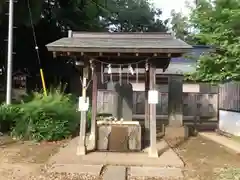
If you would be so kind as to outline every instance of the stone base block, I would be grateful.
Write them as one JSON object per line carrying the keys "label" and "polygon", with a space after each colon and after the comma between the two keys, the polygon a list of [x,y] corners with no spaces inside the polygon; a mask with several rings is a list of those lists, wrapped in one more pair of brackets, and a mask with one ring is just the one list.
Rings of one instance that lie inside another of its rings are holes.
{"label": "stone base block", "polygon": [[[141,126],[138,124],[132,124],[128,123],[130,124],[98,124],[97,129],[97,148],[98,150],[107,151],[113,146],[113,142],[116,143],[114,146],[121,146],[121,144],[125,146],[126,146],[125,151],[141,151],[142,146],[141,143]],[[121,128],[126,133],[117,133],[117,131],[121,132]],[[112,137],[115,136],[117,137]]]}
{"label": "stone base block", "polygon": [[189,136],[189,131],[187,126],[175,127],[168,126],[165,130],[165,134],[164,138],[170,145],[171,146],[173,147],[185,141]]}

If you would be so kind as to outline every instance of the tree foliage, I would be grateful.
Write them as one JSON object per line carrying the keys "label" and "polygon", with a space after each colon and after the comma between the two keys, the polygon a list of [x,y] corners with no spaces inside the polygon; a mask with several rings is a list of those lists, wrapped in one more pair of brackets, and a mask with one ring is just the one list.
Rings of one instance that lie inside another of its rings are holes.
{"label": "tree foliage", "polygon": [[166,26],[166,22],[160,21],[159,17],[162,13],[160,9],[156,9],[150,4],[148,0],[111,0],[113,1],[108,1],[107,7],[110,11],[102,20],[109,29],[110,31],[119,32],[143,32],[147,31],[164,32],[167,30]]}
{"label": "tree foliage", "polygon": [[182,40],[188,43],[193,45],[197,43],[197,41],[196,37],[193,36],[192,29],[191,25],[189,21],[189,17],[185,16],[182,12],[177,12],[174,10],[172,10],[171,13],[171,18],[169,20],[172,34],[177,38]]}
{"label": "tree foliage", "polygon": [[212,45],[216,51],[201,56],[199,62],[198,60],[197,72],[188,77],[193,80],[210,81],[220,81],[228,79],[239,80],[240,78],[240,15],[240,0],[216,0],[211,2],[208,0],[199,0],[196,8],[193,9],[190,20],[193,26],[196,31],[194,35],[197,40],[199,44]]}
{"label": "tree foliage", "polygon": [[181,40],[186,40],[188,35],[189,35],[189,27],[188,18],[181,13],[182,12],[177,12],[174,10],[172,10],[171,13],[171,18],[170,22],[171,26],[171,30],[172,30],[176,38],[183,39]]}
{"label": "tree foliage", "polygon": [[[33,17],[33,21],[36,25],[41,19],[46,19],[49,21],[55,21],[57,26],[61,26],[62,29],[69,28],[73,30],[86,30],[91,31],[105,30],[109,28],[114,31],[166,31],[166,27],[164,23],[158,18],[162,13],[159,9],[155,9],[147,0],[76,0],[20,0],[15,4],[15,15],[14,19],[15,25],[22,25],[20,24],[28,25],[30,24],[29,20],[29,16],[28,1]],[[1,16],[0,19],[5,18],[4,13],[8,11],[8,4],[3,0],[0,4],[0,12]]]}

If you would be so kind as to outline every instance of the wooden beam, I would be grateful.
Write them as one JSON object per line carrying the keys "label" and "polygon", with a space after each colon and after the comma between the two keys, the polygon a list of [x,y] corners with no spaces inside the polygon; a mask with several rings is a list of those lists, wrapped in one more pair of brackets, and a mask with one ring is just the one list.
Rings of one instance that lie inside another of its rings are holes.
{"label": "wooden beam", "polygon": [[93,67],[94,65],[94,71],[92,73],[92,110],[91,127],[91,134],[89,139],[90,139],[92,149],[96,149],[96,124],[97,108],[97,101],[98,79],[99,69],[94,63]]}
{"label": "wooden beam", "polygon": [[[86,56],[95,57],[111,57],[109,58],[114,57],[131,57],[129,58],[134,57],[146,57],[146,58],[151,57],[158,58],[156,57],[163,58],[169,58],[169,53],[150,53],[152,52],[148,53],[141,52],[135,53],[114,53],[98,52],[99,53],[91,52],[86,52],[85,54]],[[182,56],[179,53],[175,56]],[[76,52],[75,52],[75,54],[80,54]]]}
{"label": "wooden beam", "polygon": [[181,53],[170,53],[170,55],[169,57],[169,53],[165,52],[159,53],[146,53],[142,52],[136,53],[114,53],[96,52],[77,52],[53,51],[57,54],[56,55],[68,56],[72,55],[78,57],[87,56],[95,58],[100,58],[98,57],[105,58],[109,58],[109,59],[117,57],[122,58],[136,58],[140,59],[145,58],[162,59],[176,57],[181,57]]}
{"label": "wooden beam", "polygon": [[148,143],[144,145],[149,146],[150,135],[150,131],[149,127],[150,129],[149,120],[149,108],[148,99],[149,83],[149,70],[145,71],[145,114],[144,129],[144,139],[145,143]]}

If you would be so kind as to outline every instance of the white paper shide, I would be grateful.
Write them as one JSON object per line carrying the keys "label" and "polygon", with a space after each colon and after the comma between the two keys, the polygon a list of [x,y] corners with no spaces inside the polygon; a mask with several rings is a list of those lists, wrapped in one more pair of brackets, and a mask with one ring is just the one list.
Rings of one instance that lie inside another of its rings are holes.
{"label": "white paper shide", "polygon": [[158,91],[156,90],[149,90],[148,93],[148,103],[151,104],[158,104]]}
{"label": "white paper shide", "polygon": [[79,97],[78,111],[88,111],[89,107],[89,98],[87,97],[88,98]]}

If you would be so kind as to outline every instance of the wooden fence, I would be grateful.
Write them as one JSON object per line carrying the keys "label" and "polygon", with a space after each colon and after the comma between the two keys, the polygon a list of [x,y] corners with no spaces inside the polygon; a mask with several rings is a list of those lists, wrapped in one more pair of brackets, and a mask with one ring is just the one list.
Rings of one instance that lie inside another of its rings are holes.
{"label": "wooden fence", "polygon": [[[198,117],[202,120],[213,121],[218,121],[218,93],[212,93],[209,94],[205,93],[183,93],[183,116],[185,121],[192,121]],[[98,113],[114,114],[118,107],[116,107],[118,96],[115,91],[103,90],[98,90],[98,103],[97,105],[98,109]],[[145,108],[145,92],[141,92],[133,92],[133,108],[132,106],[133,115],[136,119],[140,119],[144,118]],[[168,93],[159,93],[159,102],[156,107],[157,119],[168,119]]]}
{"label": "wooden fence", "polygon": [[224,110],[231,111],[240,112],[240,82],[226,82],[228,83],[220,84],[219,87],[219,109]]}

